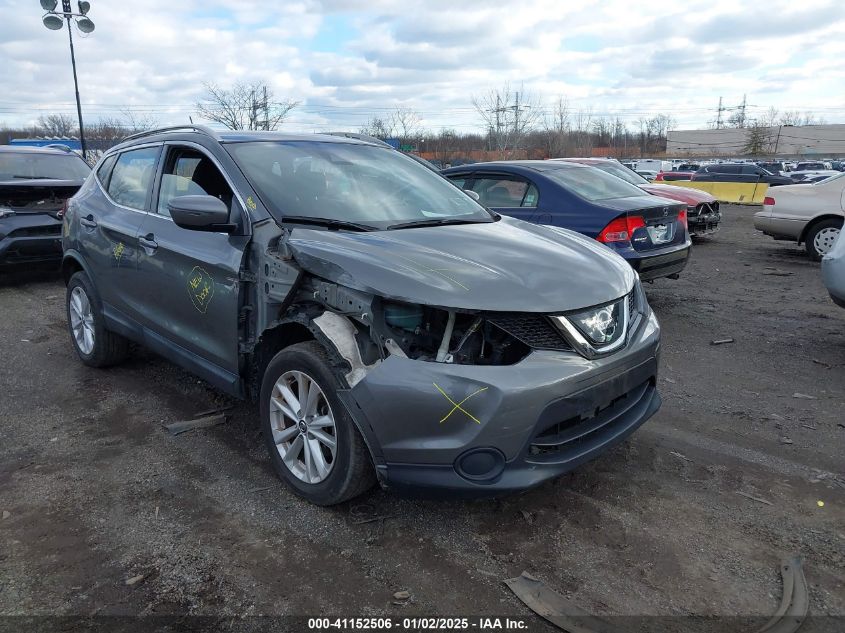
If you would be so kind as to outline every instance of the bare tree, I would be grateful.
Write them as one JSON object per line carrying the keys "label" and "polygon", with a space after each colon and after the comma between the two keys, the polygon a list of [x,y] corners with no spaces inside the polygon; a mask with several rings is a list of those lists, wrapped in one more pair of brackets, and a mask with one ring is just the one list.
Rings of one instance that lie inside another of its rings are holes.
{"label": "bare tree", "polygon": [[575,140],[575,148],[576,152],[586,156],[592,155],[592,137],[590,133],[593,118],[592,107],[585,110],[581,108],[576,112],[574,118]]}
{"label": "bare tree", "polygon": [[393,112],[390,118],[392,131],[398,138],[401,145],[414,145],[423,135],[423,131],[421,127],[421,117],[418,112],[410,108],[404,107],[400,107]]}
{"label": "bare tree", "polygon": [[232,130],[274,130],[278,128],[293,109],[299,105],[298,101],[289,100],[275,101],[273,93],[265,82],[256,82],[249,84],[238,82],[230,89],[224,89],[212,83],[203,84],[206,90],[205,98],[195,105],[201,117],[221,124]]}
{"label": "bare tree", "polygon": [[391,118],[385,119],[378,117],[372,117],[366,124],[359,129],[359,133],[383,140],[393,137],[393,122]]}
{"label": "bare tree", "polygon": [[41,115],[38,120],[37,127],[42,135],[49,137],[64,137],[75,136],[79,133],[76,121],[70,116],[66,114],[52,114],[50,115]]}
{"label": "bare tree", "polygon": [[472,103],[487,128],[490,148],[500,152],[508,158],[513,150],[519,148],[527,133],[533,129],[541,115],[538,99],[523,89],[513,91],[507,82],[501,89],[492,89],[482,96],[473,96]]}
{"label": "bare tree", "polygon": [[567,152],[569,136],[571,130],[569,118],[569,108],[568,103],[565,97],[559,96],[553,107],[552,112],[544,115],[542,127],[546,142],[546,149],[550,158],[561,157],[565,156]]}

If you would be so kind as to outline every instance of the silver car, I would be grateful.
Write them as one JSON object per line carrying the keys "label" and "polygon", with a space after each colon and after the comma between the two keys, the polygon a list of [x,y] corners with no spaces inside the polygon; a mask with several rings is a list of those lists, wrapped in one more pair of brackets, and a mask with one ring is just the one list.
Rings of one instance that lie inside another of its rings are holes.
{"label": "silver car", "polygon": [[829,253],[822,259],[822,272],[823,280],[834,302],[838,305],[845,307],[845,240],[841,236],[841,232]]}

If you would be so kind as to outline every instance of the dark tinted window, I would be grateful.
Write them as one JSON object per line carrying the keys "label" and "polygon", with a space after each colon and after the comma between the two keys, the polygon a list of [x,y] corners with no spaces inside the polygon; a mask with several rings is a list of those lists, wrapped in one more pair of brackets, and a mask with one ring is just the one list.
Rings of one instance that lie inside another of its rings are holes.
{"label": "dark tinted window", "polygon": [[709,173],[730,174],[739,174],[741,166],[737,165],[715,165],[708,168]]}
{"label": "dark tinted window", "polygon": [[109,179],[112,170],[117,157],[115,154],[105,159],[97,170],[97,177],[102,185],[104,187],[108,187]]}
{"label": "dark tinted window", "polygon": [[211,160],[199,151],[185,148],[172,148],[169,153],[162,176],[157,207],[157,213],[170,217],[170,212],[167,205],[175,197],[187,195],[211,195],[221,200],[231,209],[233,194],[225,179]]}
{"label": "dark tinted window", "polygon": [[91,171],[89,166],[75,153],[65,155],[30,152],[5,152],[0,152],[0,180],[39,179],[84,180]]}
{"label": "dark tinted window", "polygon": [[132,208],[142,210],[146,208],[146,201],[154,178],[157,159],[160,151],[159,146],[123,152],[119,155],[113,169],[107,190],[111,198],[117,203]]}
{"label": "dark tinted window", "polygon": [[744,175],[758,175],[762,173],[760,169],[753,165],[746,165],[741,167],[741,173]]}

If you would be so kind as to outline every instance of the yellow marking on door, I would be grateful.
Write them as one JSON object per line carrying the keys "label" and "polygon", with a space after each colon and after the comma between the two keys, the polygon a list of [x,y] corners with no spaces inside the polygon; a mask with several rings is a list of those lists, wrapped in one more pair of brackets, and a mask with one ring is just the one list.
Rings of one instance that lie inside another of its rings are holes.
{"label": "yellow marking on door", "polygon": [[439,421],[440,424],[444,423],[455,411],[460,411],[478,424],[480,425],[481,421],[465,409],[463,407],[464,403],[474,396],[486,391],[488,387],[483,387],[468,395],[459,403],[454,401],[437,383],[432,383],[435,387],[453,406],[449,413]]}

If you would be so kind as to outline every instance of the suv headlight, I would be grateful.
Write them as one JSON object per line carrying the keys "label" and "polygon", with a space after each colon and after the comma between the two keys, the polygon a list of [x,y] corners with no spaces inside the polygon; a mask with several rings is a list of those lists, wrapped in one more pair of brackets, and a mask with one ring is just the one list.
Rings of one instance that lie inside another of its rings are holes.
{"label": "suv headlight", "polygon": [[562,315],[551,317],[552,321],[559,327],[568,341],[579,353],[587,358],[592,358],[617,350],[626,343],[629,325],[636,309],[633,293],[637,290],[636,286],[631,292],[613,302]]}

